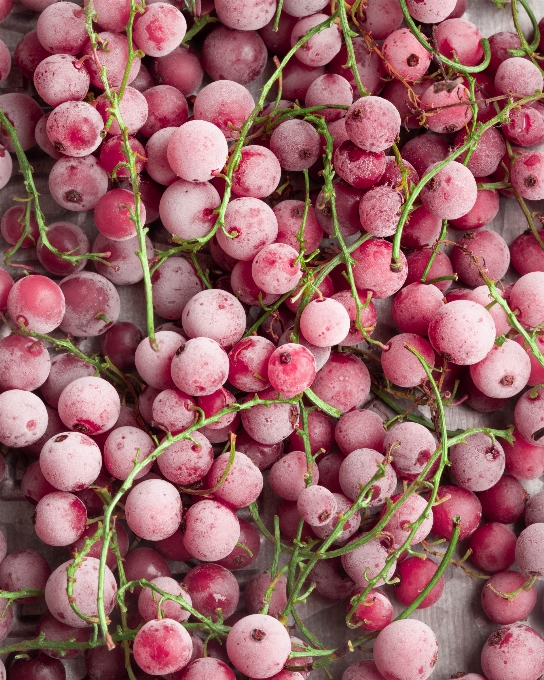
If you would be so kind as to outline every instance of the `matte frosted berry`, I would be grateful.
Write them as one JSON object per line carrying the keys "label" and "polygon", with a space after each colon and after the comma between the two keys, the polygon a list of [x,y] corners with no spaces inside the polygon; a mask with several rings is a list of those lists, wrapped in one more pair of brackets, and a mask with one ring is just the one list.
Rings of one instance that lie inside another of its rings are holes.
{"label": "matte frosted berry", "polygon": [[425,23],[434,24],[441,22],[449,16],[456,6],[456,0],[407,0],[406,4],[408,11],[413,18],[417,21]]}
{"label": "matte frosted berry", "polygon": [[42,343],[31,338],[26,338],[13,334],[0,340],[0,390],[19,389],[32,391],[41,386],[47,379],[50,373],[51,363],[48,352]]}
{"label": "matte frosted berry", "polygon": [[167,156],[169,164],[177,175],[186,181],[197,182],[203,182],[211,179],[215,174],[221,171],[227,159],[228,149],[226,140],[221,131],[214,124],[201,120],[192,120],[182,125],[171,137],[167,147]]}
{"label": "matte frosted berry", "polygon": [[502,62],[498,67],[495,77],[494,84],[498,94],[502,94],[515,93],[523,97],[530,96],[534,94],[536,90],[541,90],[543,86],[543,77],[539,69],[531,62],[521,57],[512,57]]}
{"label": "matte frosted berry", "polygon": [[[192,641],[190,635],[180,623],[169,618],[158,620],[149,621],[142,626],[136,635],[133,645],[134,660],[143,671],[155,675],[160,674],[162,675],[178,671],[185,667],[190,661],[192,652]],[[149,5],[153,7],[157,5]]]}
{"label": "matte frosted berry", "polygon": [[[172,360],[171,367],[171,373],[173,381],[179,389],[193,396],[209,395],[221,387],[227,379],[229,370],[229,361],[226,353],[215,340],[205,337],[198,337],[188,340],[186,344],[179,348]],[[195,366],[199,366],[198,373],[194,371]]]}
{"label": "matte frosted berry", "polygon": [[236,198],[229,203],[225,212],[224,229],[219,229],[216,235],[218,243],[225,252],[238,260],[247,261],[252,261],[259,252],[266,246],[273,243],[277,237],[278,229],[277,219],[273,211],[264,201],[251,197]]}
{"label": "matte frosted berry", "polygon": [[510,263],[510,255],[507,243],[498,233],[489,229],[480,229],[476,232],[470,231],[457,241],[459,247],[453,249],[451,257],[455,271],[462,282],[472,287],[482,285],[483,280],[480,270],[488,277],[493,280],[497,280],[503,278],[507,271]]}
{"label": "matte frosted berry", "polygon": [[535,522],[523,530],[519,536],[517,541],[515,554],[517,563],[524,574],[528,576],[535,576],[538,578],[544,578],[544,523]]}
{"label": "matte frosted berry", "polygon": [[497,483],[504,472],[505,462],[504,452],[501,445],[497,442],[493,442],[486,433],[477,433],[466,437],[466,443],[453,445],[450,450],[451,474],[458,484],[464,488],[473,491],[484,491],[489,489]]}
{"label": "matte frosted berry", "polygon": [[403,422],[393,425],[385,434],[383,441],[383,449],[391,453],[393,468],[401,479],[412,481],[418,477],[437,448],[437,442],[429,430],[419,423]]}
{"label": "matte frosted berry", "polygon": [[170,258],[162,263],[152,275],[152,296],[154,309],[164,319],[179,320],[189,299],[199,292],[203,290],[204,286],[192,263],[187,259],[180,257],[178,258]]}
{"label": "matte frosted berry", "polygon": [[387,64],[390,64],[391,69],[410,82],[418,80],[424,75],[428,68],[431,60],[431,55],[419,42],[408,28],[401,28],[390,33],[386,38],[383,44],[383,53]]}
{"label": "matte frosted berry", "polygon": [[196,440],[197,444],[187,440],[181,440],[172,444],[166,448],[157,461],[159,468],[166,479],[176,484],[189,485],[196,483],[205,477],[213,462],[213,451],[207,438],[199,432],[193,432],[192,437]]}
{"label": "matte frosted berry", "polygon": [[224,348],[229,348],[240,340],[245,331],[246,321],[245,310],[239,301],[231,294],[225,291],[210,289],[196,294],[188,302],[183,311],[182,319],[184,332],[191,338],[199,337],[207,337],[215,341]]}
{"label": "matte frosted berry", "polygon": [[[133,468],[136,460],[141,461],[154,451],[155,445],[150,436],[141,429],[131,426],[116,427],[108,436],[104,446],[104,464],[109,473],[118,479],[125,480]],[[135,475],[135,479],[139,479],[150,471],[152,464],[151,462]]]}
{"label": "matte frosted berry", "polygon": [[371,33],[374,40],[383,40],[395,30],[399,28],[403,20],[402,10],[396,0],[369,0],[365,9],[364,17],[360,24],[363,29]]}
{"label": "matte frosted berry", "polygon": [[437,26],[436,33],[436,42],[439,52],[448,59],[452,60],[456,57],[459,63],[466,66],[475,66],[480,63],[483,57],[483,50],[481,43],[483,37],[476,25],[463,19],[457,18],[448,18]]}
{"label": "matte frosted berry", "polygon": [[8,447],[19,448],[31,445],[39,439],[46,431],[48,420],[48,414],[45,406],[39,397],[30,392],[13,388],[0,394],[0,442]]}
{"label": "matte frosted berry", "polygon": [[[73,610],[67,593],[68,577],[67,571],[73,561],[69,560],[58,567],[51,575],[47,582],[45,589],[45,600],[50,612],[58,621],[77,628],[85,628],[91,625],[88,621],[81,619]],[[97,617],[98,613],[97,607],[99,560],[88,556],[78,567],[78,576],[73,586],[73,598],[80,612],[87,617]],[[115,602],[117,587],[114,576],[106,565],[104,575],[104,595],[103,604],[106,615],[112,612]]]}
{"label": "matte frosted berry", "polygon": [[[284,200],[276,204],[273,209],[275,215],[278,222],[278,233],[276,239],[279,242],[289,245],[300,252],[300,242],[297,236],[301,228],[305,205],[303,201],[293,200]],[[307,213],[302,237],[304,246],[304,253],[308,255],[316,250],[319,246],[323,237],[323,230],[317,219],[314,206],[309,206]]]}
{"label": "matte frosted berry", "polygon": [[[430,676],[434,669],[438,654],[438,642],[431,628],[424,623],[413,619],[406,619],[393,622],[378,634],[374,644],[374,660],[379,671],[386,677],[395,677],[399,680],[410,680],[415,677],[425,680]],[[441,1],[440,5],[446,4]]]}
{"label": "matte frosted berry", "polygon": [[148,111],[147,119],[139,130],[144,136],[149,137],[161,129],[168,127],[176,127],[181,126],[188,121],[188,105],[184,96],[174,87],[167,85],[158,85],[147,90],[142,94],[147,103]]}
{"label": "matte frosted berry", "polygon": [[120,413],[120,398],[114,387],[104,379],[97,377],[82,377],[71,382],[61,393],[58,406],[59,414],[66,426],[84,434],[97,434],[105,432],[115,425]]}
{"label": "matte frosted berry", "polygon": [[281,176],[281,166],[276,156],[265,147],[250,144],[242,149],[240,162],[233,173],[232,184],[232,193],[240,197],[265,198],[269,196],[275,191],[279,184]]}
{"label": "matte frosted berry", "polygon": [[519,344],[510,339],[500,346],[494,346],[482,361],[470,366],[470,374],[475,386],[488,396],[498,398],[508,398],[517,394],[527,385],[531,371],[531,363],[528,355]]}
{"label": "matte frosted berry", "polygon": [[316,374],[316,362],[311,352],[303,345],[289,343],[277,348],[269,359],[268,370],[268,377],[273,387],[287,397],[293,396],[302,392],[312,384]]}
{"label": "matte frosted berry", "polygon": [[[299,61],[308,66],[315,67],[323,66],[329,63],[336,55],[340,51],[342,43],[341,32],[338,26],[334,23],[329,27],[324,29],[310,37],[303,45],[296,50],[295,55]],[[330,18],[325,14],[316,14],[302,18],[298,21],[293,28],[291,35],[291,47],[293,47],[314,27],[326,21]]]}
{"label": "matte frosted berry", "polygon": [[[263,477],[261,472],[251,459],[244,454],[236,451],[234,459],[226,477],[214,493],[214,497],[229,507],[236,508],[246,507],[258,499],[263,487]],[[229,464],[230,454],[225,453],[216,458],[208,474],[207,482],[210,488],[217,488]]]}
{"label": "matte frosted berry", "polygon": [[544,670],[544,640],[538,632],[532,628],[520,622],[500,628],[492,633],[484,645],[481,655],[481,663],[483,671],[489,680],[532,680],[538,678]]}
{"label": "matte frosted berry", "polygon": [[[332,73],[328,73],[316,79],[310,86],[306,94],[305,101],[306,107],[323,106],[330,104],[348,106],[352,104],[353,98],[353,94],[351,86],[348,80],[339,75]],[[339,108],[325,108],[317,112],[323,117],[327,123],[340,120],[345,114],[345,111]]]}
{"label": "matte frosted berry", "polygon": [[[309,468],[305,453],[301,451],[293,451],[280,458],[272,467],[270,473],[270,484],[275,493],[281,498],[291,501],[297,501],[300,494],[305,487],[309,476]],[[311,474],[311,485],[317,485],[319,480],[319,473],[317,465],[313,462]]]}
{"label": "matte frosted berry", "polygon": [[383,451],[385,432],[383,425],[383,421],[380,416],[369,409],[360,409],[343,414],[337,422],[335,430],[335,436],[336,442],[344,455],[347,455],[353,451],[363,448],[373,449],[381,453]]}
{"label": "matte frosted berry", "polygon": [[[38,38],[36,29],[28,32],[19,40],[13,54],[13,61],[16,66],[23,77],[31,79],[36,68],[39,63],[51,54],[43,47]],[[7,0],[10,4],[13,0]]]}
{"label": "matte frosted berry", "polygon": [[60,104],[50,113],[46,126],[47,134],[55,149],[70,157],[82,157],[87,156],[97,149],[102,141],[101,132],[104,125],[101,115],[88,103],[81,101],[67,101]]}
{"label": "matte frosted berry", "polygon": [[275,350],[273,343],[268,339],[258,336],[250,336],[237,343],[229,353],[229,382],[237,388],[247,392],[257,392],[267,388],[270,384],[268,377],[268,362],[270,357]]}
{"label": "matte frosted berry", "polygon": [[[350,578],[359,586],[365,588],[368,584],[367,577],[372,579],[379,575],[384,569],[388,556],[389,541],[382,539],[374,538],[369,540],[364,544],[341,556],[341,560],[343,568]],[[390,580],[396,568],[396,561],[394,561],[386,575],[386,579]],[[381,579],[372,587],[378,587],[385,582]]]}
{"label": "matte frosted berry", "polygon": [[320,297],[310,302],[304,309],[300,318],[300,329],[307,341],[319,347],[327,347],[338,344],[347,336],[350,330],[350,319],[347,311],[336,299]]}
{"label": "matte frosted berry", "polygon": [[[385,456],[371,449],[364,448],[355,450],[348,455],[342,464],[339,475],[340,485],[345,495],[353,501],[359,497],[362,487],[369,483],[378,470],[378,465],[384,462]],[[375,480],[370,488],[371,492],[370,508],[381,506],[394,491],[397,481],[396,474],[391,466],[387,466],[385,475],[381,479]]]}
{"label": "matte frosted berry", "polygon": [[321,150],[319,135],[313,126],[306,121],[293,119],[282,122],[275,129],[270,139],[270,149],[277,158],[282,168],[289,171],[301,171],[310,167],[317,161]]}
{"label": "matte frosted berry", "polygon": [[75,57],[65,54],[56,54],[46,58],[37,65],[33,78],[34,84],[38,93],[46,103],[53,107],[70,100],[83,100],[89,88],[90,79],[88,73],[81,63],[78,63]]}
{"label": "matte frosted berry", "polygon": [[[247,85],[257,79],[264,70],[267,62],[268,55],[266,47],[260,35],[255,31],[241,31],[219,26],[212,31],[205,39],[202,46],[201,58],[203,67],[213,80],[231,80],[243,85]],[[288,92],[284,91],[285,96]]]}
{"label": "matte frosted berry", "polygon": [[246,87],[234,81],[221,79],[206,85],[198,94],[194,102],[194,120],[204,120],[214,124],[222,131],[227,140],[237,139],[240,134],[240,130],[251,113],[255,105],[251,94]]}
{"label": "matte frosted berry", "polygon": [[334,169],[341,178],[349,184],[358,189],[365,189],[369,188],[379,181],[385,170],[386,164],[384,152],[377,153],[364,151],[348,139],[340,145],[334,153],[333,159]]}
{"label": "matte frosted berry", "polygon": [[173,534],[179,526],[181,521],[181,502],[178,490],[171,483],[158,479],[143,480],[129,492],[125,504],[126,521],[132,531],[145,540],[161,540]]}
{"label": "matte frosted berry", "polygon": [[185,527],[184,542],[187,548],[194,557],[203,561],[215,561],[225,557],[231,553],[239,539],[240,533],[240,527],[237,517],[230,509],[215,500],[203,500],[190,507],[185,517]]}
{"label": "matte frosted berry", "polygon": [[391,236],[396,232],[402,206],[404,202],[401,192],[390,186],[378,186],[365,193],[360,202],[359,207],[359,215],[362,227],[368,233],[377,237],[384,237]]}
{"label": "matte frosted berry", "polygon": [[400,271],[391,271],[392,244],[384,240],[370,239],[353,251],[352,256],[356,263],[353,267],[353,274],[357,287],[361,290],[371,291],[374,298],[386,298],[399,291],[408,276],[408,269],[405,255],[400,251]]}
{"label": "matte frosted berry", "polygon": [[235,676],[232,670],[222,660],[209,656],[208,657],[198,658],[191,662],[183,671],[183,680],[203,680],[208,677],[218,680],[235,680]]}
{"label": "matte frosted berry", "polygon": [[[453,219],[461,217],[470,211],[474,206],[477,196],[477,186],[474,176],[465,166],[453,160],[446,166],[437,172],[425,186],[421,193],[421,199],[425,207],[433,214],[443,219]],[[429,169],[435,168],[433,164]]]}
{"label": "matte frosted berry", "polygon": [[10,318],[17,326],[24,325],[27,329],[42,333],[49,333],[60,325],[65,312],[65,299],[62,291],[56,283],[44,276],[38,275],[31,275],[18,280],[10,290],[7,301],[7,308]]}
{"label": "matte frosted berry", "polygon": [[299,495],[297,501],[297,507],[302,518],[312,526],[322,526],[330,521],[337,509],[337,502],[335,497],[331,491],[322,486],[311,486],[303,489]]}
{"label": "matte frosted berry", "polygon": [[544,271],[544,252],[535,238],[532,233],[525,233],[519,235],[510,246],[511,262],[513,266],[521,276],[534,271]]}
{"label": "matte frosted berry", "polygon": [[252,275],[255,282],[265,293],[277,294],[281,295],[293,289],[298,283],[302,277],[302,270],[298,261],[298,252],[289,245],[282,243],[271,243],[260,250],[254,259],[252,265]]}
{"label": "matte frosted berry", "polygon": [[526,480],[535,479],[544,473],[544,453],[543,448],[527,443],[515,429],[513,433],[515,440],[511,445],[507,441],[503,441],[506,463],[506,471],[511,475],[517,479]]}
{"label": "matte frosted berry", "polygon": [[342,676],[342,680],[383,680],[384,676],[379,672],[373,660],[362,660],[364,661],[359,661],[347,667]]}
{"label": "matte frosted berry", "polygon": [[81,7],[71,2],[65,2],[61,4],[56,3],[44,8],[39,16],[37,26],[37,36],[45,49],[54,54],[79,54],[88,37],[85,24],[85,15]]}
{"label": "matte frosted berry", "polygon": [[[161,220],[166,229],[173,235],[183,239],[201,238],[207,235],[214,225],[216,218],[214,211],[220,204],[220,197],[213,185],[207,182],[190,182],[183,180],[177,180],[168,187],[161,198],[159,209]],[[165,131],[159,131],[155,135],[160,135]]]}
{"label": "matte frosted berry", "polygon": [[428,366],[434,367],[435,361],[434,351],[427,340],[415,334],[405,333],[395,336],[389,340],[386,347],[382,350],[381,361],[384,374],[393,383],[402,387],[415,387],[428,378],[423,366],[419,359],[407,346],[413,348],[421,355]]}
{"label": "matte frosted berry", "polygon": [[97,205],[98,201],[106,192],[108,188],[108,174],[93,155],[81,158],[63,157],[58,160],[50,171],[49,180],[49,189],[54,200],[65,209],[76,212],[82,212],[92,209]]}
{"label": "matte frosted berry", "polygon": [[436,311],[444,305],[443,296],[437,286],[424,284],[420,282],[414,282],[401,289],[394,297],[392,310],[396,325],[405,333],[413,333],[425,337],[428,333],[429,324]]}
{"label": "matte frosted berry", "polygon": [[161,57],[168,54],[181,44],[187,29],[186,19],[181,11],[165,2],[155,2],[145,8],[145,12],[136,14],[133,31],[133,38],[136,46],[150,56],[155,57]]}
{"label": "matte frosted berry", "polygon": [[509,301],[512,312],[518,310],[517,318],[520,323],[531,328],[535,328],[544,322],[544,299],[541,292],[544,285],[544,272],[531,272],[521,277],[514,285],[509,296]]}
{"label": "matte frosted berry", "polygon": [[67,546],[79,539],[86,527],[87,519],[87,511],[81,500],[71,493],[60,491],[54,491],[45,495],[38,501],[35,513],[35,523],[34,528],[39,539],[48,545],[55,546]]}
{"label": "matte frosted berry", "polygon": [[366,401],[370,390],[370,376],[367,368],[361,360],[353,355],[336,352],[332,352],[326,364],[318,372],[312,386],[312,390],[324,401],[343,413],[353,410]]}
{"label": "matte frosted berry", "polygon": [[195,419],[195,403],[193,399],[183,391],[176,389],[168,389],[159,393],[153,401],[152,410],[152,422],[155,427],[175,435],[183,431],[191,425],[192,425]]}
{"label": "matte frosted berry", "polygon": [[40,454],[40,468],[46,479],[56,488],[62,491],[79,491],[89,486],[98,478],[102,465],[102,458],[100,449],[91,438],[79,432],[65,432],[50,439],[43,447]]}
{"label": "matte frosted berry", "polygon": [[216,11],[221,22],[228,27],[245,31],[250,30],[257,30],[265,26],[274,17],[276,10],[276,0],[238,0],[217,0],[215,7]]}
{"label": "matte frosted berry", "polygon": [[495,340],[495,324],[490,314],[483,306],[468,300],[456,300],[445,305],[437,310],[429,325],[429,338],[435,350],[440,354],[459,365],[470,365],[482,360],[492,348]]}
{"label": "matte frosted berry", "polygon": [[180,90],[185,97],[195,94],[202,82],[204,71],[199,59],[193,51],[184,47],[177,47],[167,55],[153,60],[151,69],[155,78],[156,82],[173,86]]}
{"label": "matte frosted berry", "polygon": [[374,152],[384,151],[392,146],[400,131],[401,119],[396,107],[387,100],[379,97],[370,96],[361,98],[354,102],[347,112],[345,120],[347,134],[351,141],[364,150]]}
{"label": "matte frosted berry", "polygon": [[291,644],[288,632],[282,624],[271,616],[260,614],[255,614],[244,617],[233,626],[229,632],[226,644],[227,653],[231,662],[240,672],[257,679],[270,677],[282,669],[291,651]]}

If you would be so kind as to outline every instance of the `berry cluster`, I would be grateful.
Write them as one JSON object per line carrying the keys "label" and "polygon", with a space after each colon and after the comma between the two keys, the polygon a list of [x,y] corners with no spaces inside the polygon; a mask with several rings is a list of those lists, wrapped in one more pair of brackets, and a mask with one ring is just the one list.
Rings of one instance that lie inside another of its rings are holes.
{"label": "berry cluster", "polygon": [[[5,324],[0,346],[0,444],[24,468],[20,492],[33,506],[36,538],[59,554],[55,571],[37,550],[10,551],[0,532],[0,640],[10,637],[18,604],[42,606],[34,637],[1,647],[0,678],[15,680],[66,680],[64,661],[84,654],[88,680],[236,680],[301,680],[335,670],[334,662],[358,650],[373,656],[347,666],[341,680],[426,680],[434,671],[440,650],[433,629],[409,615],[438,602],[446,587],[444,573],[450,565],[482,579],[481,608],[497,627],[480,652],[484,680],[538,680],[544,673],[544,637],[523,622],[537,605],[536,580],[544,578],[544,491],[529,499],[520,480],[535,480],[544,474],[544,241],[528,201],[544,199],[544,152],[532,148],[544,141],[544,104],[540,28],[527,0],[509,0],[514,30],[484,38],[476,25],[462,18],[468,0],[85,0],[84,5],[53,0],[20,0],[37,24],[16,46],[12,61],[28,90],[0,94],[0,188],[11,186],[14,153],[28,194],[2,215],[0,230],[7,247],[0,275],[0,313]],[[328,650],[301,617],[299,606],[317,598],[346,604],[345,645]],[[485,414],[513,405],[513,426],[449,431],[447,414],[461,403]],[[521,208],[530,227],[509,246],[493,227],[501,195]],[[75,220],[51,222],[32,163],[48,158],[50,204]],[[145,300],[146,333],[125,318],[128,287]],[[12,55],[0,39],[0,81],[11,82]],[[236,572],[255,566],[263,543],[271,565],[248,580]],[[529,42],[520,27],[520,8],[529,16],[535,34]],[[11,24],[13,0],[0,0],[0,20]],[[256,103],[248,87],[260,77],[263,85]],[[503,285],[511,264],[517,273],[512,285]],[[451,677],[482,680],[481,674],[460,672]]]}

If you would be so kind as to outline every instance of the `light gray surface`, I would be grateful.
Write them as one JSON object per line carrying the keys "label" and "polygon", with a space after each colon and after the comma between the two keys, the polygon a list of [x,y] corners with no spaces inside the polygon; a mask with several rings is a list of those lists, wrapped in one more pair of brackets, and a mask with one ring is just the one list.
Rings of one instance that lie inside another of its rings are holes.
{"label": "light gray surface", "polygon": [[[417,611],[413,616],[431,626],[439,640],[439,660],[431,679],[444,680],[460,670],[480,672],[479,651],[488,635],[497,627],[484,616],[479,603],[479,595],[483,582],[477,579],[471,580],[462,571],[451,566],[446,573],[446,589],[440,601],[430,609]],[[21,474],[21,464],[15,451],[8,456],[8,478],[1,491],[0,524],[8,539],[9,552],[28,546],[46,553],[53,569],[68,557],[65,550],[43,549],[33,532],[31,517],[34,509],[23,500],[8,500],[17,494],[14,482]],[[332,647],[339,646],[358,634],[344,627],[345,603],[331,605],[317,597],[312,597],[307,605],[299,607],[299,613],[309,628],[326,644]],[[91,215],[67,212],[58,207],[47,193],[47,173],[53,162],[34,150],[28,154],[36,171],[36,180],[42,196],[42,203],[48,222],[63,219],[78,222],[91,236],[96,234]],[[513,28],[509,10],[499,11],[490,0],[469,0],[469,9],[464,17],[477,24],[484,36]],[[462,406],[447,411],[448,425],[451,429],[479,426],[485,423],[502,429],[512,421],[512,410],[484,416]],[[509,243],[527,228],[523,216],[515,201],[501,197],[501,211],[491,226]],[[12,50],[22,35],[33,26],[36,15],[16,4],[13,15],[0,26],[0,36]],[[142,305],[143,287],[139,285],[119,288],[122,303],[121,320],[130,320],[145,328],[145,318]],[[40,612],[40,604],[28,607],[18,617],[11,637],[1,645],[8,644],[20,636],[31,637],[35,620],[26,615]],[[1,212],[10,206],[12,196],[25,196],[24,186],[20,176],[14,178],[0,193]],[[256,567],[244,572],[238,572],[243,582],[271,564],[271,550],[264,545]],[[542,607],[543,584],[539,582],[539,601],[528,623],[544,634],[544,615]],[[0,86],[1,91],[25,91],[25,83],[14,71],[8,80]],[[334,680],[340,680],[343,667],[363,657],[357,652],[331,667]],[[69,680],[79,680],[85,673],[81,660],[69,664]],[[389,305],[379,301],[380,322],[386,326],[393,326]],[[544,0],[530,0],[538,19],[544,14]],[[524,484],[531,495],[542,487],[542,480]],[[22,251],[16,259],[36,260],[32,251]],[[325,672],[314,672],[311,677],[315,680],[325,680]],[[179,574],[187,568],[183,565],[173,565]],[[261,83],[254,83],[251,88],[255,96]],[[522,11],[521,20],[527,30],[529,24]],[[534,203],[530,208],[537,210],[544,206]],[[0,249],[7,246],[0,237]],[[401,610],[395,602],[396,611]]]}

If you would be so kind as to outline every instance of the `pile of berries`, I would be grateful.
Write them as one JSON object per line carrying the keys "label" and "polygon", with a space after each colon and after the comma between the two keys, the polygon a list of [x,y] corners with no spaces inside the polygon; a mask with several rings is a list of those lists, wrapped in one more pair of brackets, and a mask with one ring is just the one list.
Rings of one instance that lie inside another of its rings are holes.
{"label": "pile of berries", "polygon": [[[470,0],[85,0],[84,5],[53,0],[0,0],[0,19],[8,30],[32,25],[11,52],[0,39],[0,187],[13,203],[0,218],[5,263],[0,272],[0,432],[2,477],[21,471],[20,495],[34,506],[34,529],[48,559],[35,549],[12,550],[0,533],[0,680],[65,680],[70,659],[83,656],[88,680],[258,680],[301,680],[328,676],[344,680],[426,680],[436,669],[464,680],[539,680],[544,673],[544,637],[524,621],[538,605],[537,581],[544,578],[544,490],[529,497],[522,483],[544,475],[544,234],[531,202],[544,195],[544,108],[541,29],[528,0],[489,0],[489,13],[508,4],[514,30],[485,37],[464,15]],[[497,627],[481,649],[481,675],[444,666],[434,630],[410,614],[438,603],[446,588],[444,571],[458,568],[481,579],[481,609]],[[345,602],[344,645],[329,650],[301,617],[310,601]],[[501,199],[517,205],[528,228],[508,244],[494,227]],[[448,415],[462,404],[481,414],[501,412],[502,430],[489,427],[485,414],[470,430],[448,430]],[[28,604],[41,613],[28,640],[14,626]],[[49,167],[48,192],[33,166]],[[522,13],[532,22],[532,36],[519,28]],[[130,312],[140,303],[145,332]]]}

